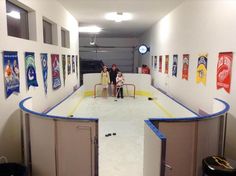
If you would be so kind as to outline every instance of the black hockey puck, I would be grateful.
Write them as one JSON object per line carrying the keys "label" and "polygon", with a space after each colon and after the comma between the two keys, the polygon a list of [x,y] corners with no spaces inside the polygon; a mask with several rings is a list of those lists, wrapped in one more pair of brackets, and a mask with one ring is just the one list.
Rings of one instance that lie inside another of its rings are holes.
{"label": "black hockey puck", "polygon": [[111,133],[109,133],[104,136],[107,137],[111,136]]}

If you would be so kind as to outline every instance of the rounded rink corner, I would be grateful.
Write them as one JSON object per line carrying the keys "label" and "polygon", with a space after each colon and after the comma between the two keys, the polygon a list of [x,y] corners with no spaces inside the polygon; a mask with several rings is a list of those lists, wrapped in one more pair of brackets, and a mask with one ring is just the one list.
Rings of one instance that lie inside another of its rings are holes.
{"label": "rounded rink corner", "polygon": [[[132,86],[128,87],[126,96],[121,100],[114,102],[115,97],[100,98],[99,91],[93,87],[100,84],[100,74],[84,74],[84,85],[57,104],[42,113],[34,111],[34,98],[27,98],[21,101],[19,105],[22,112],[22,126],[24,137],[24,154],[25,164],[30,167],[32,174],[61,175],[98,175],[102,176],[111,175],[116,175],[121,176],[126,174],[130,175],[145,176],[163,176],[166,174],[179,175],[184,172],[184,175],[193,175],[193,173],[201,174],[201,163],[203,158],[209,155],[224,155],[224,150],[227,113],[230,107],[227,103],[222,100],[218,99],[213,100],[213,108],[211,112],[201,116],[191,110],[173,98],[152,86],[150,75],[136,74],[124,74],[125,83]],[[46,152],[37,152],[42,150]]]}

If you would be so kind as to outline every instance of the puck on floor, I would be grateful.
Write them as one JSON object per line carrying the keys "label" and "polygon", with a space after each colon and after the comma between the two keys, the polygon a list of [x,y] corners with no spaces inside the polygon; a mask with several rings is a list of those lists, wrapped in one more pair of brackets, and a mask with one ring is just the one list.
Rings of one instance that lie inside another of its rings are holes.
{"label": "puck on floor", "polygon": [[111,136],[111,133],[109,133],[104,136],[107,137]]}

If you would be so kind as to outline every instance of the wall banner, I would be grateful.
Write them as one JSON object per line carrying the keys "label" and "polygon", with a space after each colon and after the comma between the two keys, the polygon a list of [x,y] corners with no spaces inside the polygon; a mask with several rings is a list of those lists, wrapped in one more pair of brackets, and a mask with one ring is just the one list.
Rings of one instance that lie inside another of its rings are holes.
{"label": "wall banner", "polygon": [[18,61],[18,56],[17,52],[8,51],[4,51],[3,54],[3,60],[4,74],[5,88],[6,98],[7,98],[13,93],[19,93],[20,91],[20,82],[19,77],[20,75]]}
{"label": "wall banner", "polygon": [[67,55],[67,72],[69,76],[71,73],[71,60],[70,55]]}
{"label": "wall banner", "polygon": [[183,62],[182,75],[182,79],[188,80],[189,74],[189,54],[184,54],[183,57]]}
{"label": "wall banner", "polygon": [[178,63],[178,55],[173,55],[173,61],[172,72],[172,76],[173,76],[177,77],[177,73]]}
{"label": "wall banner", "polygon": [[158,69],[157,68],[157,56],[154,56],[154,70]]}
{"label": "wall banner", "polygon": [[168,74],[169,70],[169,55],[166,55],[165,58],[165,74]]}
{"label": "wall banner", "polygon": [[46,53],[42,53],[40,54],[41,58],[41,61],[42,71],[44,86],[45,94],[47,94],[47,85],[48,71],[48,55]]}
{"label": "wall banner", "polygon": [[61,84],[60,75],[60,68],[59,59],[59,55],[57,54],[52,54],[51,56],[52,72],[52,87],[54,90],[60,88]]}
{"label": "wall banner", "polygon": [[202,85],[206,85],[207,73],[207,60],[208,54],[202,54],[204,55],[200,55],[198,59],[197,69],[196,78],[196,82],[197,84],[202,83],[204,84]]}
{"label": "wall banner", "polygon": [[159,72],[162,72],[162,56],[159,56]]}
{"label": "wall banner", "polygon": [[78,69],[79,71],[78,64],[78,55],[76,55],[76,76],[78,80]]}
{"label": "wall banner", "polygon": [[72,55],[72,73],[75,73],[75,55]]}
{"label": "wall banner", "polygon": [[231,81],[232,64],[233,60],[233,52],[221,52],[223,53],[219,53],[218,59],[217,70],[217,89],[219,89],[223,88],[229,93],[230,93]]}
{"label": "wall banner", "polygon": [[34,87],[38,87],[36,72],[35,61],[35,54],[32,52],[25,52],[25,56],[26,72],[27,88],[29,89],[30,86]]}
{"label": "wall banner", "polygon": [[62,62],[63,76],[63,81],[65,87],[66,72],[66,55],[62,55]]}
{"label": "wall banner", "polygon": [[151,65],[154,70],[154,56],[151,56]]}

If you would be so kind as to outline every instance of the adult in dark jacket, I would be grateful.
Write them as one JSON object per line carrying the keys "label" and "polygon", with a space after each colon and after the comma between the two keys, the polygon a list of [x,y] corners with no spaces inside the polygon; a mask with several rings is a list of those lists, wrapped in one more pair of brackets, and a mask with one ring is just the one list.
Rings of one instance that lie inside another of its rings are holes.
{"label": "adult in dark jacket", "polygon": [[116,80],[117,74],[119,71],[119,70],[116,65],[117,64],[112,64],[112,68],[110,70],[110,82],[112,86],[112,92],[113,96],[116,96]]}

